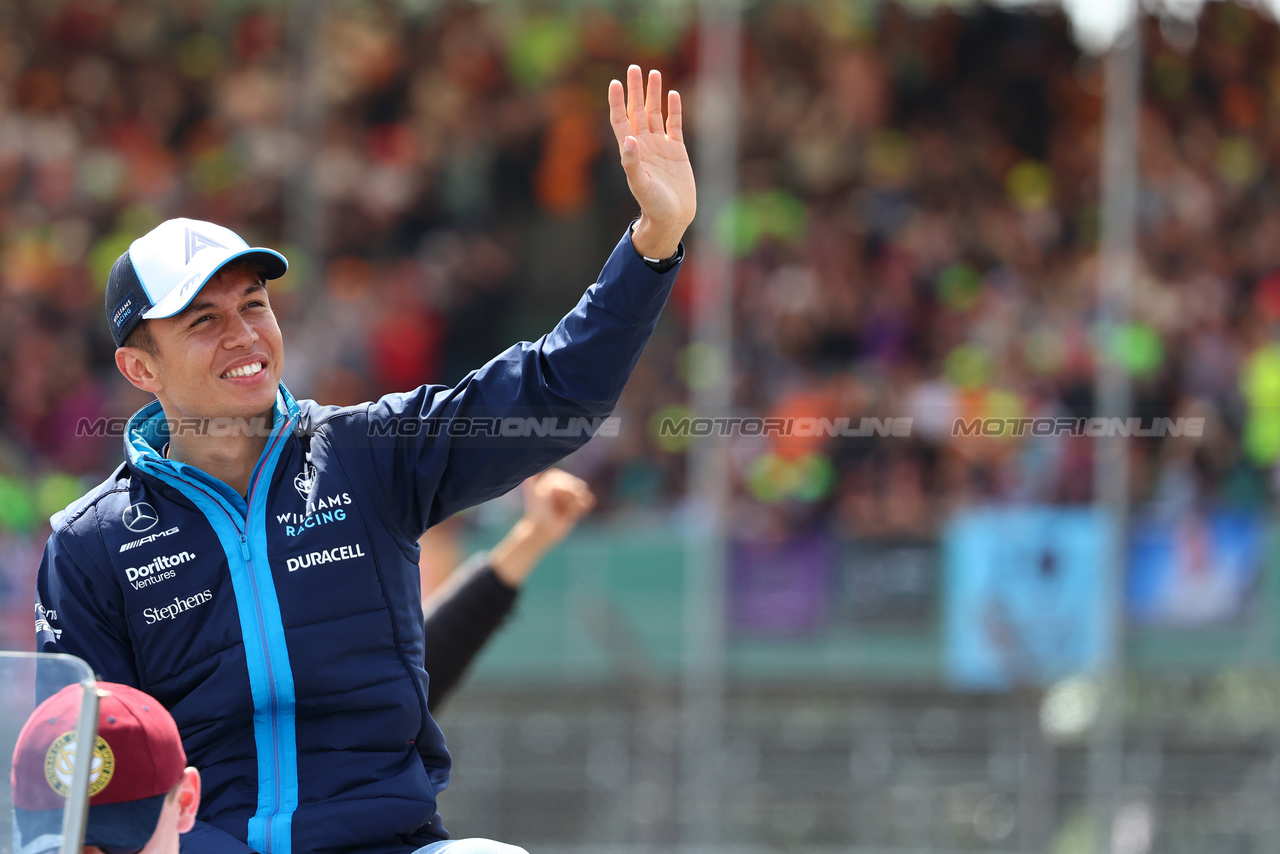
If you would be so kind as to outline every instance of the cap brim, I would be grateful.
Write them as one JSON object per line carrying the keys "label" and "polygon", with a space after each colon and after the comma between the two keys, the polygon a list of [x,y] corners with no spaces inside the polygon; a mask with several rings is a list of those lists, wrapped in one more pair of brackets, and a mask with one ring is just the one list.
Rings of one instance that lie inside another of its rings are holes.
{"label": "cap brim", "polygon": [[187,277],[179,286],[172,289],[155,305],[142,314],[143,319],[154,319],[172,317],[185,309],[208,281],[224,266],[235,259],[253,256],[263,264],[265,278],[270,279],[280,278],[288,269],[288,263],[284,256],[274,250],[262,247],[252,247],[240,250],[223,250],[216,252],[211,249],[202,250],[199,254],[201,267]]}
{"label": "cap brim", "polygon": [[122,848],[140,848],[145,846],[155,833],[168,792],[148,798],[112,804],[90,805],[85,841],[86,845]]}
{"label": "cap brim", "polygon": [[[84,845],[126,848],[143,848],[154,834],[168,793],[148,798],[114,804],[92,805],[89,811]],[[37,854],[49,850],[57,850],[60,845],[63,814],[62,809],[40,810],[27,810],[14,808],[15,851],[24,854]]]}

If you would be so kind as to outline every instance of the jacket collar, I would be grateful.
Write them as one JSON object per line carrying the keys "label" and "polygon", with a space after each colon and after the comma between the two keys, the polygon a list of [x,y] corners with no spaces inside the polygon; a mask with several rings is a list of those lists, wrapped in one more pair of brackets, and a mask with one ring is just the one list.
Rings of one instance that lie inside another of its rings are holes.
{"label": "jacket collar", "polygon": [[[159,400],[155,400],[142,408],[129,419],[124,436],[126,458],[131,466],[140,467],[145,463],[156,464],[166,464],[170,462],[161,453],[170,440],[170,421],[166,419]],[[272,434],[290,419],[299,417],[299,406],[282,381],[279,386],[273,415]]]}

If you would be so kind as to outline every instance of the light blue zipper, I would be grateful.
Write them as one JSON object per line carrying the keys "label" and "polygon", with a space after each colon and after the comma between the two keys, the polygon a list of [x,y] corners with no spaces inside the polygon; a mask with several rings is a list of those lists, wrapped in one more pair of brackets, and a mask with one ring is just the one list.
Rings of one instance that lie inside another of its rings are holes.
{"label": "light blue zipper", "polygon": [[[254,710],[254,731],[258,770],[258,795],[256,811],[248,823],[248,845],[263,854],[291,854],[291,821],[298,804],[298,783],[295,715],[295,692],[280,609],[269,563],[266,534],[266,506],[272,477],[298,409],[292,397],[282,384],[275,421],[266,447],[251,476],[248,498],[243,511],[232,503],[228,486],[197,469],[159,456],[153,442],[163,437],[164,425],[152,421],[161,411],[158,401],[139,411],[130,422],[128,451],[134,465],[178,489],[199,508],[213,528],[227,557],[240,622]],[[154,434],[148,442],[146,431]]]}

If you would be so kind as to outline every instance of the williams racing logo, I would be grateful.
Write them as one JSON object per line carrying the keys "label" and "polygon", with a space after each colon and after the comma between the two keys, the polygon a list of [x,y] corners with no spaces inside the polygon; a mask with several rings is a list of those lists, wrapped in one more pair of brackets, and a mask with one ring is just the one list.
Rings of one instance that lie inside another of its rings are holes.
{"label": "williams racing logo", "polygon": [[[353,503],[350,493],[343,492],[325,497],[310,499],[303,513],[277,513],[277,522],[282,525],[286,536],[295,537],[313,528],[333,522],[346,520],[348,514],[345,508]],[[314,481],[308,481],[308,490]]]}
{"label": "williams racing logo", "polygon": [[[46,755],[44,766],[46,780],[53,790],[65,798],[69,795],[77,754],[76,732],[65,733],[53,741]],[[115,770],[115,762],[112,750],[102,736],[96,736],[90,762],[88,795],[92,797],[102,791],[111,780]]]}

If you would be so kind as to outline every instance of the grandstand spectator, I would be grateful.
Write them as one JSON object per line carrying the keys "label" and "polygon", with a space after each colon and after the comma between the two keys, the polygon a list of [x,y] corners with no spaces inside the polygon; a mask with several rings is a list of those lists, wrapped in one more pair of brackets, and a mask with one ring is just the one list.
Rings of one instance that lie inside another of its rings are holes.
{"label": "grandstand spectator", "polygon": [[[125,417],[145,402],[114,374],[110,343],[97,324],[97,286],[131,237],[178,210],[216,218],[271,243],[293,233],[298,182],[312,186],[322,232],[305,262],[314,291],[281,282],[275,307],[303,349],[285,379],[302,394],[349,404],[378,397],[415,362],[450,383],[569,303],[562,284],[582,277],[575,248],[608,240],[597,225],[630,204],[625,188],[601,167],[607,147],[584,143],[554,158],[545,149],[575,123],[600,66],[635,48],[666,57],[678,81],[693,72],[694,17],[645,21],[595,7],[511,22],[495,6],[460,2],[423,15],[332,5],[316,35],[317,128],[295,127],[285,21],[276,11],[223,4],[47,3],[16,0],[0,21],[0,296],[0,412],[0,552],[20,552],[45,539],[43,485],[50,474],[98,480],[114,465],[119,437],[77,435],[80,418]],[[832,439],[794,456],[765,439],[745,438],[734,448],[739,527],[819,528],[834,537],[935,532],[952,508],[995,501],[1078,502],[1092,495],[1092,442],[1080,438],[953,440],[954,418],[988,414],[1078,416],[1091,414],[1102,64],[1075,48],[1062,15],[982,9],[921,13],[887,2],[866,13],[826,13],[820,5],[765,3],[748,12],[744,34],[753,97],[743,108],[740,194],[722,225],[736,262],[735,349],[725,372],[741,415],[763,416],[820,398],[834,399],[842,417],[914,416],[910,440]],[[1141,134],[1142,210],[1134,318],[1117,345],[1134,377],[1140,414],[1205,416],[1205,435],[1172,454],[1159,439],[1130,442],[1135,503],[1162,502],[1168,489],[1193,490],[1195,500],[1257,506],[1274,498],[1280,446],[1273,391],[1280,369],[1271,330],[1280,317],[1280,282],[1272,249],[1280,232],[1273,89],[1245,69],[1271,66],[1277,51],[1277,26],[1262,10],[1208,3],[1191,42],[1148,22]],[[653,416],[687,400],[697,353],[688,349],[688,306],[682,297],[621,400],[623,436],[589,446],[580,463],[604,513],[672,514],[686,492],[682,450],[648,431]],[[30,574],[3,583],[25,590]]]}

